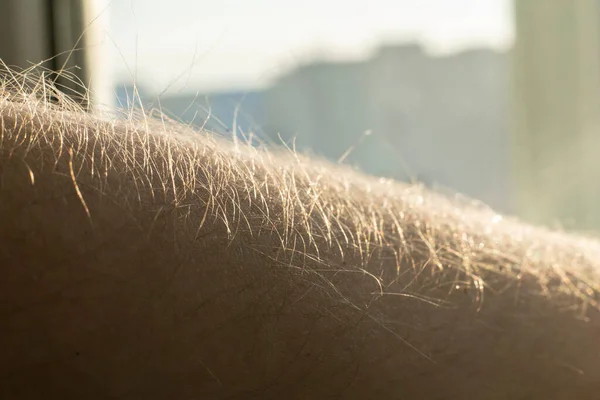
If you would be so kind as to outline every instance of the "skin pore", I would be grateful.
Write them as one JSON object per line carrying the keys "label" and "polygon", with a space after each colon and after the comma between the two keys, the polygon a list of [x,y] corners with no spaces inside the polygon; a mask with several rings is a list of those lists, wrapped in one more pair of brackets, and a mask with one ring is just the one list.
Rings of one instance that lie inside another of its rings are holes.
{"label": "skin pore", "polygon": [[530,226],[474,204],[460,203],[417,186],[370,177],[348,169],[285,151],[257,149],[168,121],[158,113],[123,118],[85,113],[49,85],[24,75],[14,74],[0,83],[0,336],[0,398],[171,399],[282,399],[346,398],[351,399],[596,398],[600,377],[600,322],[598,299],[600,280],[600,243],[590,239]]}

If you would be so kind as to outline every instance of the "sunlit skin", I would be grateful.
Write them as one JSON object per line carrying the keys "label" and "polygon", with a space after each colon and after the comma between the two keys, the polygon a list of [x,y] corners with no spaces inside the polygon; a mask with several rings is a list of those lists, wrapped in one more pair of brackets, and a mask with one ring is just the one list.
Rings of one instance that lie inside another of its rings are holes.
{"label": "sunlit skin", "polygon": [[382,180],[285,151],[275,152],[235,143],[164,120],[159,113],[124,118],[86,114],[57,93],[52,104],[46,101],[52,88],[18,74],[0,86],[0,398],[123,399],[287,398],[484,399],[596,399],[600,385],[600,317],[598,313],[600,243],[587,238],[533,227],[499,215],[486,208],[454,201],[417,186]]}

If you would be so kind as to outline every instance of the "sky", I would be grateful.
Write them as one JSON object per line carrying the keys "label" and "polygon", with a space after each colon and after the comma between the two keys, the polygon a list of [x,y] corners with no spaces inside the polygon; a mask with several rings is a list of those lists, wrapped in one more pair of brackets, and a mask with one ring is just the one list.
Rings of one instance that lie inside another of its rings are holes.
{"label": "sky", "polygon": [[106,0],[109,24],[106,29],[104,44],[107,56],[112,60],[114,73],[118,81],[136,81],[152,90],[192,88],[196,90],[211,90],[260,87],[299,64],[315,58],[354,59],[367,57],[382,44],[419,41],[432,53],[446,53],[476,46],[483,46],[501,49],[509,47],[513,39],[511,0],[234,0]]}

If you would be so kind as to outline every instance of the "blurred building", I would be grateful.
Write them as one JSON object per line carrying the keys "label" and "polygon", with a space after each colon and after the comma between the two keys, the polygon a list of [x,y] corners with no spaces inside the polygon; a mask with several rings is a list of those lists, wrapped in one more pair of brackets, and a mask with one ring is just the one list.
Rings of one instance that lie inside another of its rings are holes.
{"label": "blurred building", "polygon": [[124,83],[122,84],[116,84],[114,88],[114,106],[121,110],[140,109],[140,108],[147,109],[153,107],[155,101],[152,95],[147,92],[143,87],[134,85],[129,83]]}
{"label": "blurred building", "polygon": [[202,94],[173,94],[162,96],[160,100],[160,107],[174,118],[179,121],[219,133],[230,133],[235,131],[240,139],[248,139],[251,134],[259,139],[264,137],[263,128],[266,124],[266,113],[264,101],[264,95],[262,91],[224,91]]}
{"label": "blurred building", "polygon": [[114,86],[114,105],[120,110],[138,109],[143,108],[146,113],[153,109],[158,109],[165,115],[179,122],[198,128],[203,128],[219,134],[230,135],[235,131],[241,140],[248,140],[252,138],[252,144],[263,143],[266,137],[262,130],[266,123],[266,113],[264,101],[264,95],[262,91],[227,91],[208,93],[168,93],[160,96],[149,92],[142,85],[124,84]]}
{"label": "blurred building", "polygon": [[514,110],[516,117],[514,130],[515,176],[518,213],[529,220],[546,224],[558,222],[570,228],[600,230],[600,116],[600,2],[596,0],[566,1],[527,0],[515,2],[516,34],[514,72]]}
{"label": "blurred building", "polygon": [[[159,107],[168,115],[177,120],[225,134],[235,131],[238,137],[246,138],[252,133],[258,142],[276,145],[283,141],[288,147],[354,166],[370,174],[408,181],[416,180],[450,194],[459,193],[480,200],[503,212],[512,212],[510,172],[510,140],[507,111],[509,88],[509,55],[490,50],[478,49],[440,57],[429,56],[418,44],[383,47],[371,59],[354,62],[315,62],[299,67],[280,78],[264,91],[230,92],[199,94],[168,94],[153,100],[142,90],[137,92],[146,108]],[[134,95],[132,87],[122,86],[116,90],[117,99],[121,106],[130,106]]]}
{"label": "blurred building", "polygon": [[267,132],[277,133],[290,145],[293,141],[298,151],[308,150],[336,162],[352,150],[343,161],[372,174],[406,180],[417,180],[436,188],[447,189],[481,200],[501,211],[511,212],[510,155],[510,141],[507,110],[509,91],[509,55],[489,50],[473,50],[441,57],[432,57],[415,44],[382,48],[373,58],[362,62],[346,63],[321,62],[303,66],[280,79],[267,91]]}
{"label": "blurred building", "polygon": [[[272,135],[279,135],[291,148],[292,144],[299,151],[310,151],[336,162],[373,124],[368,86],[370,78],[368,63],[358,62],[343,62],[337,63],[315,62],[298,68],[282,77],[268,89],[266,96],[268,125],[265,130]],[[381,172],[369,168],[368,172],[375,173]]]}

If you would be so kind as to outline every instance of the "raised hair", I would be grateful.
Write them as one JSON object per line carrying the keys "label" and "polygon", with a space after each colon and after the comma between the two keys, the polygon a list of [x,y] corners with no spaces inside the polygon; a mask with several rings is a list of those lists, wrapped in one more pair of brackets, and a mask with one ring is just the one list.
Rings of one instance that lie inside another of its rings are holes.
{"label": "raised hair", "polygon": [[[94,211],[87,206],[86,196],[91,192],[106,192],[120,207],[158,213],[170,212],[180,225],[181,235],[198,240],[207,232],[222,232],[230,241],[241,238],[240,244],[266,256],[280,268],[289,268],[318,282],[323,291],[358,308],[368,308],[368,303],[382,296],[402,296],[441,306],[447,299],[439,293],[468,292],[476,308],[485,307],[486,292],[499,293],[510,290],[523,295],[546,298],[562,307],[569,307],[584,315],[589,307],[598,308],[600,244],[594,239],[533,226],[505,217],[478,203],[450,198],[431,191],[420,185],[370,177],[346,167],[307,157],[291,150],[254,147],[240,140],[232,141],[205,130],[198,131],[169,119],[158,110],[133,109],[118,113],[90,113],[53,86],[37,68],[17,73],[5,68],[0,74],[0,145],[3,157],[38,160],[42,168],[68,175],[92,227],[95,219]],[[335,277],[354,274],[371,277],[373,289],[359,296],[347,293]],[[29,168],[31,184],[35,184],[35,168]]]}

